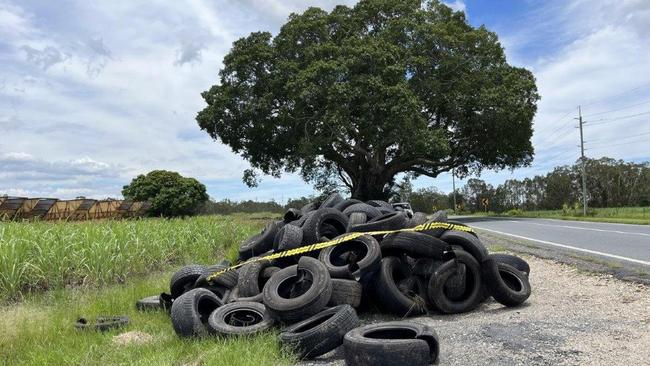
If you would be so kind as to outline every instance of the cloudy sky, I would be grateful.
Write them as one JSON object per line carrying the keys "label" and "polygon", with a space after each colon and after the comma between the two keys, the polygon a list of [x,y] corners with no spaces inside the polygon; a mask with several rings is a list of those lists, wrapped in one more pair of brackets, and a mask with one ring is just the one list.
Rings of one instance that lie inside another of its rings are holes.
{"label": "cloudy sky", "polygon": [[[249,164],[199,130],[194,118],[204,105],[199,93],[217,81],[217,72],[233,41],[254,31],[265,30],[275,34],[291,12],[299,12],[312,5],[329,10],[336,4],[353,5],[354,1],[243,0],[237,1],[188,0],[184,1],[0,1],[0,194],[69,198],[81,195],[97,198],[120,197],[120,188],[136,175],[155,169],[175,170],[203,181],[214,199],[285,199],[312,193],[312,188],[291,174],[278,179],[265,176],[260,187],[251,190],[241,183],[241,173]],[[579,155],[579,137],[574,118],[579,104],[587,121],[585,136],[588,157],[608,156],[634,161],[650,160],[650,0],[458,0],[447,2],[456,9],[465,11],[472,25],[484,25],[498,33],[511,63],[529,68],[536,75],[541,95],[533,140],[537,155],[531,167],[513,171],[485,172],[481,177],[496,185],[507,179],[544,173],[556,165],[572,163]],[[451,191],[451,177],[447,174],[436,179],[422,178],[415,182],[416,187],[435,186],[444,191]]]}

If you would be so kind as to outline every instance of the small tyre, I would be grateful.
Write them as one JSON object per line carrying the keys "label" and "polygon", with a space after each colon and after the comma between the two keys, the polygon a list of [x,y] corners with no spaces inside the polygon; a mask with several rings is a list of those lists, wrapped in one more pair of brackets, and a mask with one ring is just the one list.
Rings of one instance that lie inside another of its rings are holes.
{"label": "small tyre", "polygon": [[152,295],[154,296],[149,296],[141,299],[136,302],[136,309],[140,311],[150,311],[159,310],[163,308],[159,295]]}
{"label": "small tyre", "polygon": [[268,314],[265,307],[262,303],[256,302],[238,301],[221,306],[212,312],[208,319],[208,327],[211,333],[224,336],[241,335],[247,335],[257,333],[268,329],[273,325],[273,321]]}
{"label": "small tyre", "polygon": [[530,267],[528,263],[523,259],[517,256],[509,254],[501,253],[497,253],[489,255],[499,263],[503,263],[508,264],[525,273],[526,275],[530,275]]}
{"label": "small tyre", "polygon": [[476,236],[466,232],[454,230],[448,230],[441,235],[440,239],[451,245],[456,245],[461,247],[470,254],[481,264],[488,256],[488,252],[486,248]]}
{"label": "small tyre", "polygon": [[353,279],[362,282],[366,282],[369,277],[379,269],[381,260],[381,251],[380,246],[377,240],[371,236],[367,235],[363,235],[354,239],[343,242],[337,245],[325,248],[319,253],[319,258],[333,278]]}
{"label": "small tyre", "polygon": [[275,221],[267,225],[260,234],[255,235],[246,240],[239,248],[239,257],[240,261],[246,260],[252,257],[260,255],[272,249],[273,249],[273,243],[275,236],[280,229],[285,226],[285,222],[281,221]]}
{"label": "small tyre", "polygon": [[344,279],[332,278],[332,294],[328,303],[327,306],[335,306],[347,304],[355,308],[359,306],[362,296],[362,286],[358,281]]}
{"label": "small tyre", "polygon": [[408,224],[409,219],[404,212],[396,211],[389,213],[370,219],[367,223],[352,226],[349,231],[352,232],[367,232],[372,231],[393,230],[404,229]]}
{"label": "small tyre", "polygon": [[202,275],[205,268],[206,267],[202,265],[193,264],[187,265],[181,268],[173,274],[170,280],[170,293],[173,299],[177,298],[187,291],[193,288],[198,278]]}
{"label": "small tyre", "polygon": [[309,257],[301,257],[298,264],[285,268],[273,274],[263,289],[263,301],[273,319],[286,323],[293,323],[307,318],[321,311],[331,299],[332,285],[330,276],[325,265],[316,259]]}
{"label": "small tyre", "polygon": [[[323,237],[326,237],[330,239],[346,232],[348,224],[348,218],[341,212],[333,208],[324,208],[316,211],[306,219],[302,227],[303,231],[303,244],[313,244],[321,242]],[[337,234],[335,236],[331,229],[332,226]]]}
{"label": "small tyre", "polygon": [[220,299],[207,289],[198,288],[189,291],[180,296],[173,302],[171,312],[171,318],[173,327],[177,335],[181,337],[202,337],[208,335],[209,331],[207,326],[208,318],[214,310],[223,305]]}
{"label": "small tyre", "polygon": [[281,229],[279,230],[274,238],[273,249],[277,251],[282,251],[297,248],[302,245],[303,237],[303,230],[301,227],[293,225],[286,225]]}
{"label": "small tyre", "polygon": [[331,194],[323,201],[319,207],[319,209],[326,208],[334,208],[336,205],[344,200],[343,197],[338,193],[336,192]]}
{"label": "small tyre", "polygon": [[353,226],[360,224],[366,223],[367,221],[367,217],[365,213],[361,212],[353,212],[349,217],[348,225],[348,229]]}
{"label": "small tyre", "polygon": [[285,213],[283,217],[283,221],[286,223],[292,222],[297,220],[302,216],[302,212],[300,210],[293,208],[289,208]]}
{"label": "small tyre", "polygon": [[[459,313],[471,311],[477,307],[483,299],[483,287],[480,266],[473,256],[461,250],[451,252],[453,258],[447,261],[436,270],[430,277],[427,288],[428,299],[433,306],[438,310],[444,313]],[[465,283],[466,289],[462,295],[451,298],[446,285],[451,277],[459,274],[459,264],[463,263],[466,267],[465,278]]]}
{"label": "small tyre", "polygon": [[343,210],[343,213],[349,217],[353,212],[361,212],[365,214],[369,220],[370,219],[381,216],[382,215],[381,211],[377,208],[373,206],[369,205],[365,203],[358,203],[349,206]]}
{"label": "small tyre", "polygon": [[345,335],[343,345],[346,365],[363,366],[400,366],[404,365],[415,366],[437,364],[439,359],[439,341],[436,333],[431,327],[413,322],[403,321],[395,321],[367,325],[352,330]]}
{"label": "small tyre", "polygon": [[[213,280],[211,284],[216,285],[222,286],[228,289],[231,289],[237,286],[239,273],[238,271],[233,269],[222,273]],[[208,277],[214,273],[228,268],[229,267],[221,264],[218,264],[210,266],[205,267],[201,275],[195,282],[195,287],[199,287],[202,284],[206,283]]]}
{"label": "small tyre", "polygon": [[510,265],[503,263],[499,263],[491,256],[481,264],[481,270],[484,278],[485,286],[492,297],[498,302],[506,306],[511,307],[518,306],[528,299],[531,293],[531,287],[527,275]]}
{"label": "small tyre", "polygon": [[340,211],[343,211],[348,207],[354,204],[361,203],[362,203],[362,201],[355,199],[347,199],[340,202],[336,205],[335,204],[334,208]]}
{"label": "small tyre", "polygon": [[309,318],[288,327],[280,334],[280,340],[281,344],[291,348],[299,359],[312,359],[328,352],[343,344],[344,335],[358,326],[359,322],[356,312],[350,305],[340,305],[325,310]]}
{"label": "small tyre", "polygon": [[255,296],[261,293],[262,286],[260,288],[261,273],[264,269],[270,266],[271,262],[266,260],[262,260],[249,263],[242,266],[239,270],[239,275],[237,285],[238,293],[238,297],[242,298]]}
{"label": "small tyre", "polygon": [[426,213],[420,212],[415,212],[412,217],[409,221],[409,226],[412,227],[423,224],[427,221],[427,217]]}
{"label": "small tyre", "polygon": [[445,251],[451,247],[445,242],[432,236],[417,232],[397,232],[385,236],[380,245],[382,250],[382,255],[386,256],[393,255],[398,256],[402,254],[406,254],[415,258],[422,258],[422,257],[438,259],[442,259]]}
{"label": "small tyre", "polygon": [[411,276],[411,272],[407,265],[403,263],[398,257],[386,257],[382,259],[381,266],[375,287],[376,295],[376,301],[385,309],[392,314],[402,317],[422,314],[426,312],[426,299],[421,296],[420,291],[416,292],[410,292],[411,286],[405,288],[401,288],[397,285]]}

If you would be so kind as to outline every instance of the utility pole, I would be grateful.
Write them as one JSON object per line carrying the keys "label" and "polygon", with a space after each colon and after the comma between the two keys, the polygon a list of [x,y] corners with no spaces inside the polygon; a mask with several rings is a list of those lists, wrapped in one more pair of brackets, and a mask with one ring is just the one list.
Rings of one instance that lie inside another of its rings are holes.
{"label": "utility pole", "polygon": [[456,199],[456,195],[455,176],[455,170],[456,169],[452,168],[452,180],[453,198],[453,210],[455,214],[456,212],[457,204]]}
{"label": "utility pole", "polygon": [[587,212],[587,200],[586,177],[586,164],[585,162],[586,158],[584,152],[583,124],[587,121],[583,121],[581,113],[581,106],[578,106],[579,117],[577,118],[579,122],[580,140],[581,155],[582,179],[582,185],[583,207],[583,216],[586,216]]}

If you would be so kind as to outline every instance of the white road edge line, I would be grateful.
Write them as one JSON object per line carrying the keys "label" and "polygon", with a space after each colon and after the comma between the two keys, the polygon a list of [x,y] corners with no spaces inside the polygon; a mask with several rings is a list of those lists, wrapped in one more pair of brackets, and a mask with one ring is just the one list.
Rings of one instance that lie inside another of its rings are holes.
{"label": "white road edge line", "polygon": [[596,251],[580,248],[558,243],[543,240],[535,239],[523,236],[507,233],[495,230],[476,227],[476,229],[483,230],[495,233],[513,237],[526,240],[532,241],[563,248],[578,251],[612,258],[627,261],[645,265],[650,267],[650,262],[640,260]]}

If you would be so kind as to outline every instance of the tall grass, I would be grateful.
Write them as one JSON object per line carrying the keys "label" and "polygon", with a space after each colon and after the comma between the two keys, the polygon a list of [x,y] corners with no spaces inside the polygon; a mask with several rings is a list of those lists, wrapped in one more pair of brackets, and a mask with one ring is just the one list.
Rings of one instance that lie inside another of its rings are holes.
{"label": "tall grass", "polygon": [[581,208],[573,208],[562,210],[544,210],[534,211],[512,210],[501,214],[507,216],[536,217],[589,221],[610,222],[637,224],[650,224],[650,207],[615,207],[613,208],[590,208],[586,216],[583,216]]}
{"label": "tall grass", "polygon": [[261,227],[265,221],[251,220],[241,216],[203,216],[186,219],[146,219],[125,221],[83,222],[42,222],[26,223],[8,222],[0,223],[0,301],[20,299],[31,292],[55,289],[73,285],[100,285],[124,282],[128,277],[168,268],[172,265],[178,265],[191,262],[215,264],[226,251],[232,256],[237,252],[233,249],[245,238]]}

